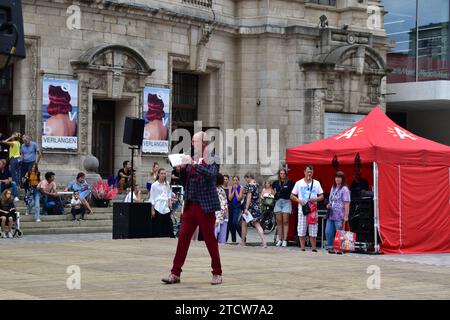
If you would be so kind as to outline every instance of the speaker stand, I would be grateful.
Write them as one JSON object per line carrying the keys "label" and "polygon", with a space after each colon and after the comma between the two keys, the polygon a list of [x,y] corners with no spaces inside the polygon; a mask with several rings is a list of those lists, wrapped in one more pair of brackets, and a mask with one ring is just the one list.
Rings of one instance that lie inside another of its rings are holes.
{"label": "speaker stand", "polygon": [[141,148],[137,146],[130,146],[129,148],[131,151],[131,203],[133,203],[134,195],[134,158],[134,150],[138,150]]}

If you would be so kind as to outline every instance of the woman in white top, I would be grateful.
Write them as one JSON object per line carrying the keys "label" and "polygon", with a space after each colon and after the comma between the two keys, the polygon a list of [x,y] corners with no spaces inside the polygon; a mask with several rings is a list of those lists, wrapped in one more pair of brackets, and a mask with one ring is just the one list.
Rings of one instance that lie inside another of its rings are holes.
{"label": "woman in white top", "polygon": [[[142,202],[141,195],[141,191],[139,185],[136,185],[134,189],[133,198],[133,202]],[[123,201],[126,203],[131,203],[131,187],[127,188],[127,194]]]}
{"label": "woman in white top", "polygon": [[153,183],[150,192],[150,198],[149,200],[152,205],[152,211],[153,225],[152,223],[153,235],[155,237],[169,237],[174,238],[173,229],[173,223],[171,218],[172,202],[171,198],[172,192],[170,187],[166,179],[166,169],[160,168],[157,174],[157,181]]}

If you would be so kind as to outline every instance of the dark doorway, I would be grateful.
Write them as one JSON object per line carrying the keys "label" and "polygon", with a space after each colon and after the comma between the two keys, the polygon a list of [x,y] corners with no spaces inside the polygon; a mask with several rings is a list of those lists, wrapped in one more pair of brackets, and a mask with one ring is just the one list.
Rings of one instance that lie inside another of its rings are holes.
{"label": "dark doorway", "polygon": [[99,163],[98,173],[105,179],[114,174],[114,146],[115,110],[116,106],[114,101],[94,100],[93,105],[93,124],[92,131],[93,129],[92,144],[92,154],[98,159]]}

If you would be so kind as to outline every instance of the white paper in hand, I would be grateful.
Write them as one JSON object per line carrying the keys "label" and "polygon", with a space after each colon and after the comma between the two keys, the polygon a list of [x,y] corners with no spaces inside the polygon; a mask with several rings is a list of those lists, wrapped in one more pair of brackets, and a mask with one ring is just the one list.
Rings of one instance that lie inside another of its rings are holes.
{"label": "white paper in hand", "polygon": [[247,214],[244,213],[243,215],[244,219],[246,222],[247,223],[251,222],[253,219],[254,221],[254,219],[250,212],[247,211]]}
{"label": "white paper in hand", "polygon": [[185,158],[187,158],[185,154],[170,154],[169,156],[169,160],[172,166],[173,167],[182,165],[187,164],[189,164],[189,160]]}

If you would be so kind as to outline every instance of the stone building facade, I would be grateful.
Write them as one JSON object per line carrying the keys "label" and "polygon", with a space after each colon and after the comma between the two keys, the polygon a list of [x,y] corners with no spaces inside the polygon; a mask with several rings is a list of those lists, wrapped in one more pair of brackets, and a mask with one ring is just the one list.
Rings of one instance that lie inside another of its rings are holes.
{"label": "stone building facade", "polygon": [[[186,117],[184,121],[201,120],[203,127],[225,129],[247,128],[279,130],[278,167],[283,161],[286,148],[323,138],[325,112],[367,113],[378,103],[384,107],[383,84],[386,71],[385,58],[389,45],[383,28],[370,27],[371,8],[382,8],[381,1],[355,0],[317,1],[293,0],[77,0],[22,0],[27,57],[13,66],[13,115],[25,115],[25,131],[41,144],[42,127],[41,114],[43,77],[78,79],[79,85],[78,150],[45,150],[41,171],[50,170],[56,172],[62,184],[83,168],[84,160],[94,154],[93,136],[98,124],[95,119],[99,113],[111,115],[113,126],[111,133],[113,169],[116,173],[123,161],[130,158],[128,146],[122,143],[125,117],[141,115],[144,86],[159,86],[174,89],[174,78],[184,74],[195,77],[196,86],[191,89],[196,101],[196,110],[171,105],[172,129],[177,128],[174,117]],[[144,183],[154,161],[168,168],[167,154],[144,154],[139,151],[134,160],[139,172],[139,182]],[[259,174],[260,164],[234,165],[226,164],[223,170],[230,174],[241,174],[250,169]],[[251,144],[244,149],[248,157],[258,153],[258,144]],[[80,26],[71,26],[74,11],[80,13]]]}

